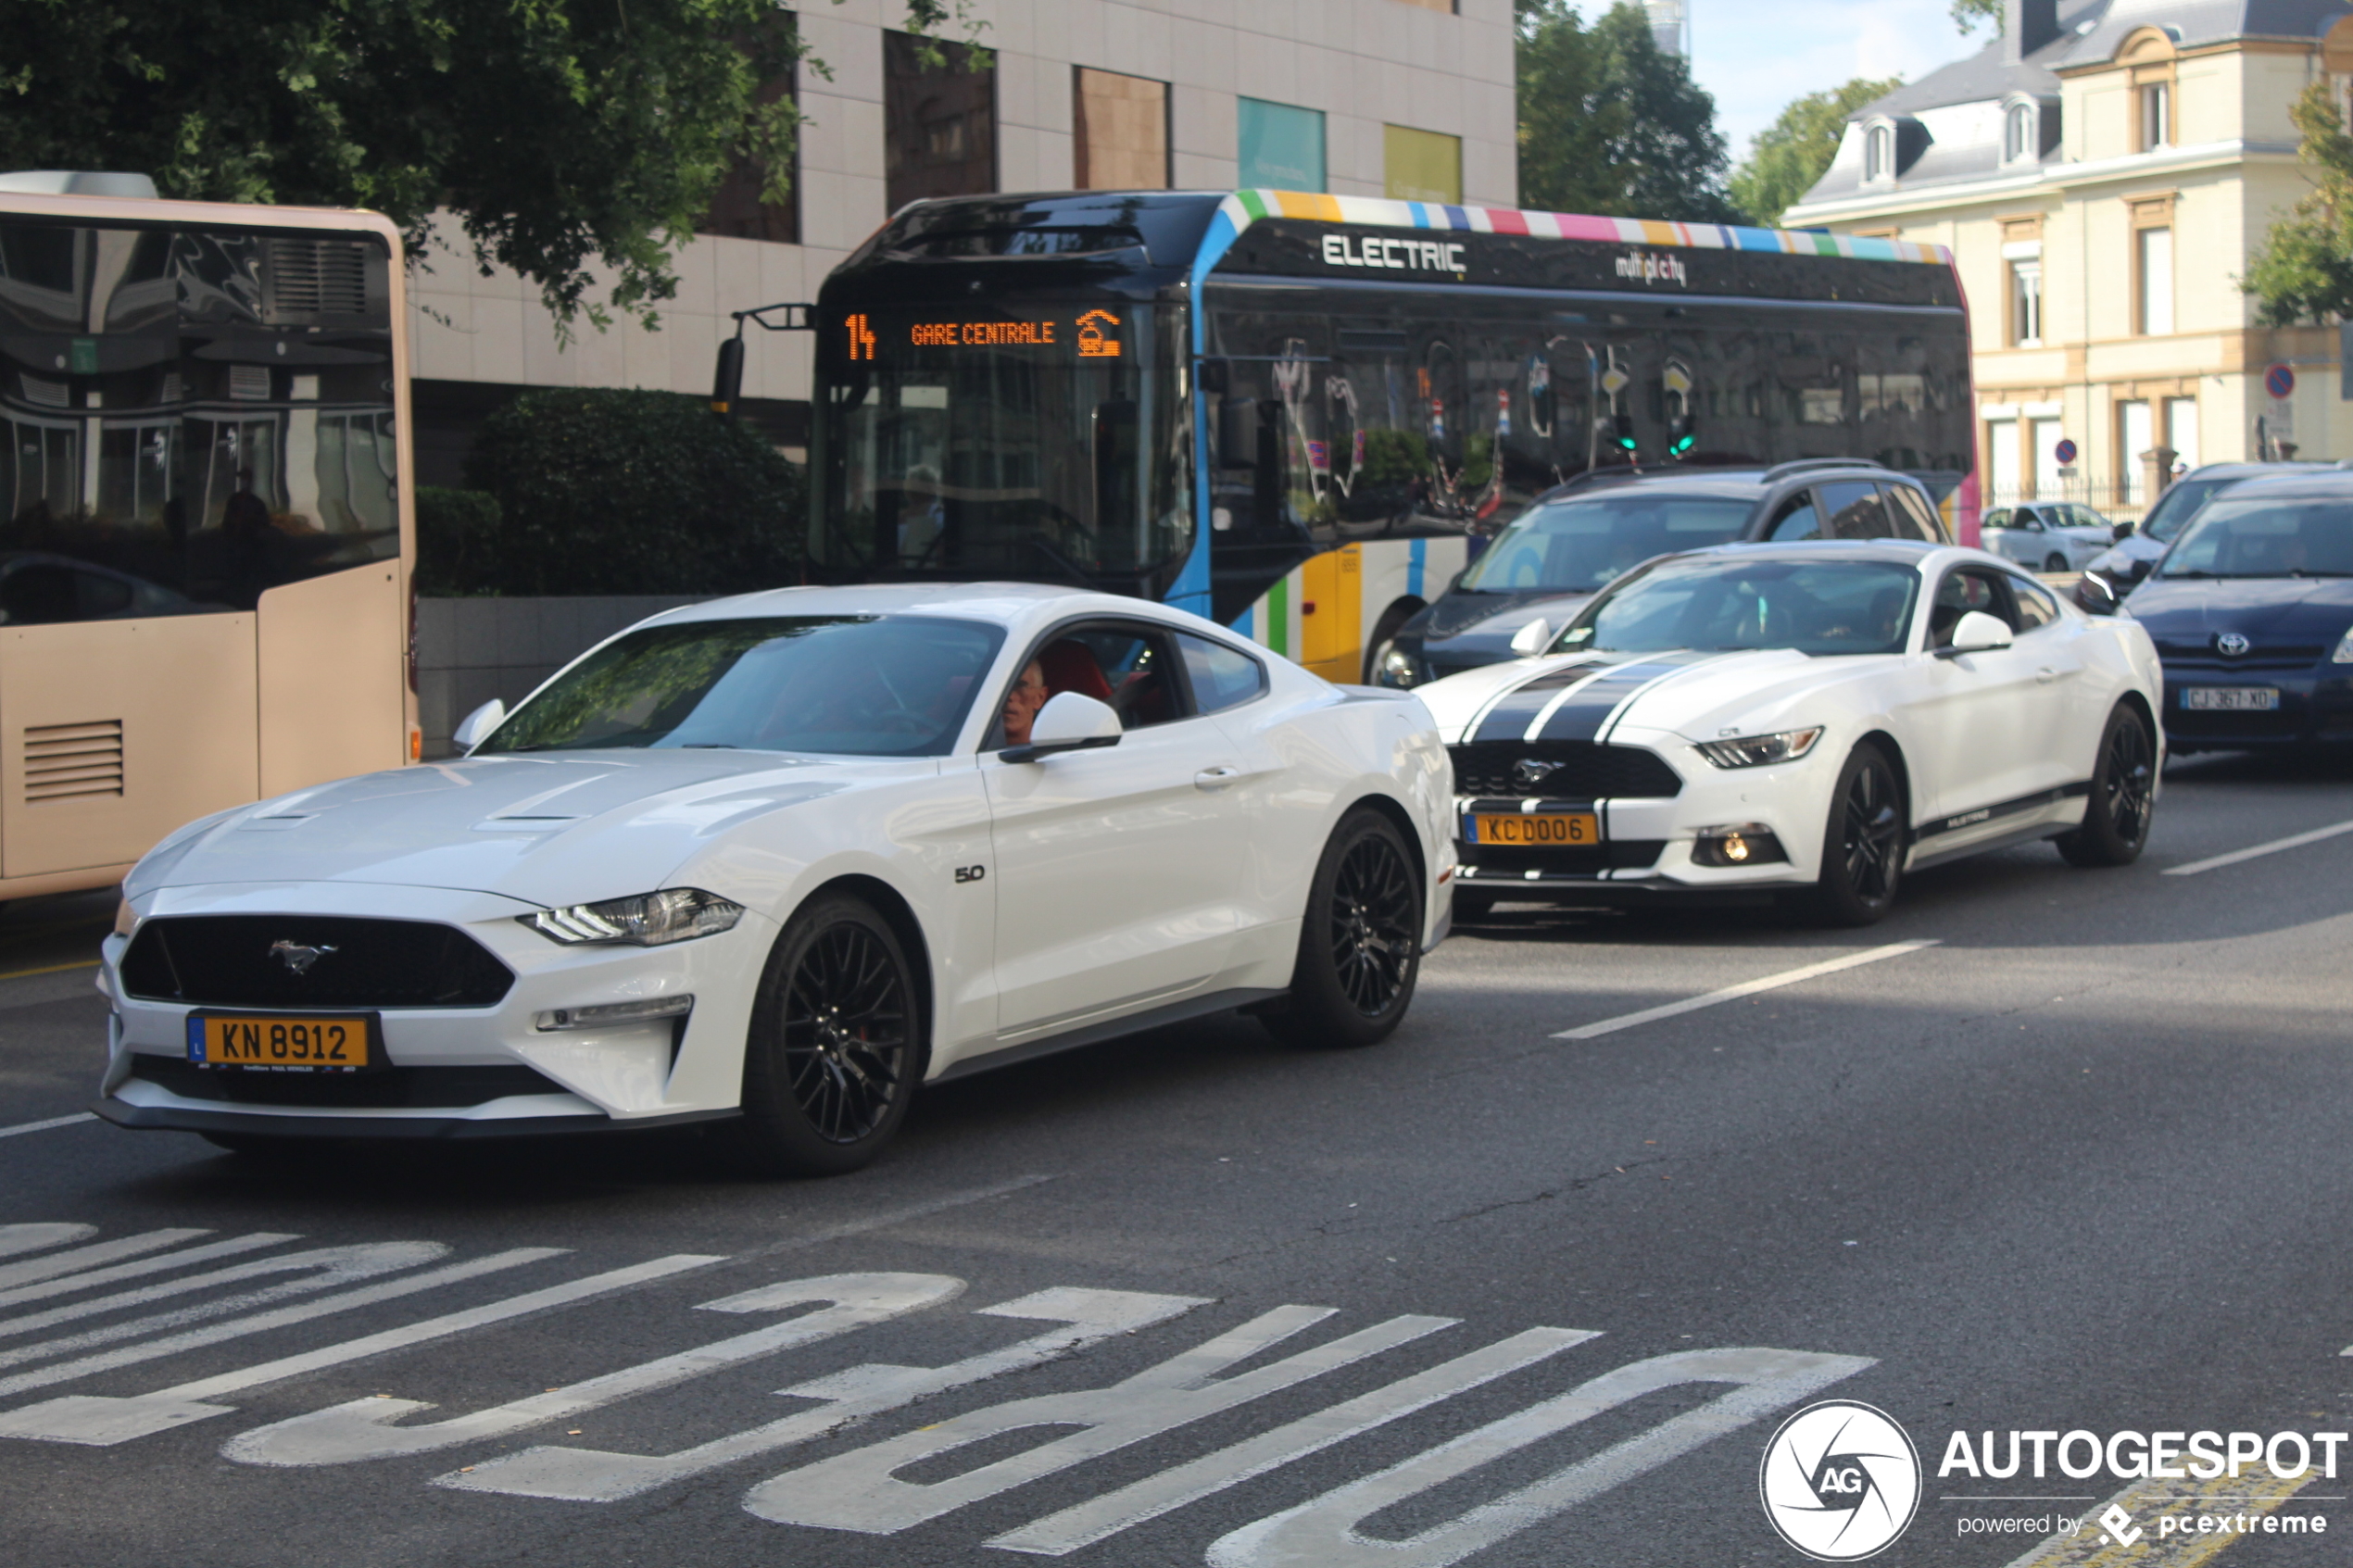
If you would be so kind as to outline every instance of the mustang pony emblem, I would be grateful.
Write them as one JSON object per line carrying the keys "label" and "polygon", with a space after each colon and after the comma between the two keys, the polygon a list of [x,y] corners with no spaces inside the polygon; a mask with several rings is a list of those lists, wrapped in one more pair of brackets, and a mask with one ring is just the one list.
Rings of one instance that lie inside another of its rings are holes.
{"label": "mustang pony emblem", "polygon": [[1516,763],[1512,771],[1516,782],[1525,788],[1533,788],[1546,777],[1565,765],[1559,761],[1528,759]]}
{"label": "mustang pony emblem", "polygon": [[321,957],[336,952],[338,947],[328,945],[312,946],[281,938],[272,944],[269,951],[271,956],[277,958],[290,972],[298,976],[306,974]]}

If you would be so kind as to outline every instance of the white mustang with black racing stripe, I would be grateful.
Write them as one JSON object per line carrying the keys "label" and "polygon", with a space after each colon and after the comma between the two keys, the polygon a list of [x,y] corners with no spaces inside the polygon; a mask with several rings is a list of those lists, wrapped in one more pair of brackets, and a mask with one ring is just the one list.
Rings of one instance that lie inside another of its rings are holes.
{"label": "white mustang with black racing stripe", "polygon": [[1450,746],[1456,785],[1456,918],[1478,919],[1499,898],[1629,904],[1674,895],[1746,902],[1799,890],[1837,923],[1868,924],[1887,911],[1905,871],[2020,841],[2050,838],[2076,866],[2122,865],[2137,858],[2149,829],[2162,757],[2159,661],[2145,631],[2129,619],[2090,619],[2010,563],[1971,548],[1875,541],[1727,546],[1657,558],[1608,586],[1535,658],[1476,670],[1418,688]]}

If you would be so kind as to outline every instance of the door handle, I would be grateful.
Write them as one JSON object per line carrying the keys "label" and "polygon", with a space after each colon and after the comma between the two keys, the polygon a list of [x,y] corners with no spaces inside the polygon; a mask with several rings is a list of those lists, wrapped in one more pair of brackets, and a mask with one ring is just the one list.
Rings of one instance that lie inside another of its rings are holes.
{"label": "door handle", "polygon": [[1204,791],[1214,791],[1224,788],[1241,777],[1242,771],[1239,767],[1228,765],[1218,765],[1198,771],[1193,778],[1196,786]]}
{"label": "door handle", "polygon": [[2045,667],[2038,670],[2036,673],[2038,684],[2048,684],[2059,678],[2059,671],[2055,668]]}

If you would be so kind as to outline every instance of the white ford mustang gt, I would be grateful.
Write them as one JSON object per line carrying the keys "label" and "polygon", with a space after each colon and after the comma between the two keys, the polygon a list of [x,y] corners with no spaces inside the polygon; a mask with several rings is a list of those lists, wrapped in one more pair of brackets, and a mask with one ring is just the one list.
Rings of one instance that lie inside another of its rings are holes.
{"label": "white ford mustang gt", "polygon": [[1448,741],[1456,777],[1456,914],[1477,919],[1499,897],[1626,905],[1680,896],[1749,902],[1800,889],[1835,923],[1865,924],[1887,911],[1905,871],[2023,840],[2052,838],[2075,865],[2128,864],[2146,840],[2161,763],[2159,662],[2146,632],[2132,620],[2088,618],[2012,564],[1974,549],[1876,541],[1730,546],[1657,558],[1611,584],[1536,658],[1477,670],[1417,688]]}
{"label": "white ford mustang gt", "polygon": [[126,1127],[194,1130],[234,1148],[294,1137],[458,1135],[583,1131],[713,1120],[754,1169],[821,1174],[862,1165],[897,1128],[918,1083],[1215,1010],[1252,1006],[1277,1033],[1312,1044],[1368,1045],[1391,1032],[1412,999],[1420,955],[1445,935],[1452,856],[1447,757],[1417,696],[1331,685],[1201,619],[1130,599],[1026,585],[777,590],[664,613],[592,648],[508,715],[485,711],[460,726],[466,759],[352,778],[202,820],[169,836],[132,871],[101,976],[114,1007],[100,1113]]}

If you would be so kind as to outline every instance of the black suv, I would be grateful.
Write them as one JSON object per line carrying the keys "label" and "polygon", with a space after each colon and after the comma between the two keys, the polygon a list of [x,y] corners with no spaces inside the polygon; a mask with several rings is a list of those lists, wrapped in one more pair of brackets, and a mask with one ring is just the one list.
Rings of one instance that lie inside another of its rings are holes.
{"label": "black suv", "polygon": [[1608,470],[1582,476],[1544,494],[1497,535],[1436,601],[1409,620],[1370,660],[1378,684],[1408,687],[1535,651],[1543,640],[1533,622],[1556,632],[1604,585],[1640,562],[1668,553],[1737,542],[1892,538],[1951,542],[1931,493],[1917,480],[1864,459],[1793,460],[1765,469]]}

